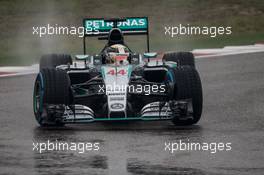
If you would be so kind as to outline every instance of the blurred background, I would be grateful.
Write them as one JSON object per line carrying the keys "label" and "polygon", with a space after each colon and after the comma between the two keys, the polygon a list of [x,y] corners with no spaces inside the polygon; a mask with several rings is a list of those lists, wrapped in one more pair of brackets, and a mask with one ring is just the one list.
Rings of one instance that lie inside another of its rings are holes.
{"label": "blurred background", "polygon": [[[48,53],[69,53],[73,55],[82,53],[82,39],[75,35],[46,35],[41,38],[37,35],[33,35],[33,26],[45,26],[48,24],[62,26],[74,26],[78,27],[82,25],[82,19],[86,17],[113,17],[136,16],[148,16],[150,24],[150,46],[152,51],[177,51],[182,50],[187,51],[199,48],[209,48],[222,47],[228,45],[240,45],[251,44],[264,41],[264,0],[214,0],[210,1],[204,0],[166,0],[162,1],[144,0],[114,0],[110,1],[104,0],[38,0],[0,0],[0,66],[9,65],[30,65],[38,62],[41,55]],[[172,38],[164,34],[164,26],[176,26],[180,24],[189,24],[195,26],[232,26],[232,35],[220,36],[213,38],[209,36],[179,36]],[[128,38],[128,46],[131,42],[132,49],[144,51],[145,47],[145,41],[143,36]],[[89,38],[87,41],[87,46],[89,53],[97,53],[104,44],[104,41]]]}

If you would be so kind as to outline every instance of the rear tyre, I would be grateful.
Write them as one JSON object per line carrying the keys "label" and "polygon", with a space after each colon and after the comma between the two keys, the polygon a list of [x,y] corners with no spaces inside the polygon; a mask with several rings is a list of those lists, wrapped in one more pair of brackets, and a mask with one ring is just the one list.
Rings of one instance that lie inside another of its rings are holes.
{"label": "rear tyre", "polygon": [[188,106],[188,108],[192,110],[188,112],[192,117],[185,120],[183,120],[178,117],[173,118],[172,122],[176,125],[191,125],[196,123],[200,120],[202,112],[203,103],[202,86],[200,78],[198,73],[196,69],[192,67],[188,66],[183,66],[181,67],[177,67],[174,71],[175,82],[174,97],[177,101],[189,99]]}
{"label": "rear tyre", "polygon": [[40,70],[44,68],[56,68],[56,66],[61,65],[73,64],[72,63],[72,59],[70,55],[66,54],[46,54],[41,57],[39,66]]}
{"label": "rear tyre", "polygon": [[178,63],[180,67],[181,66],[188,66],[195,67],[195,63],[193,54],[190,52],[173,52],[171,53],[166,53],[163,58],[164,59],[166,60],[164,61],[173,61]]}
{"label": "rear tyre", "polygon": [[[42,126],[62,126],[61,117],[64,111],[64,106],[72,103],[71,97],[70,84],[70,80],[66,71],[47,68],[43,68],[40,72],[37,77],[35,82],[33,98],[33,106],[35,117],[38,123]],[[57,109],[53,111],[55,112],[51,112],[48,109],[51,105]]]}

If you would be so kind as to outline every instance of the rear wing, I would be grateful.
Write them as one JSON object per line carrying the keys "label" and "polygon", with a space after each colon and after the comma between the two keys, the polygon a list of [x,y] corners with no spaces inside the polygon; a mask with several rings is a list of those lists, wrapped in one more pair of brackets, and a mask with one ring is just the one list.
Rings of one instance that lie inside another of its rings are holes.
{"label": "rear wing", "polygon": [[148,18],[146,17],[127,17],[125,18],[115,18],[111,19],[97,18],[87,18],[83,19],[83,25],[85,29],[85,34],[83,38],[84,55],[85,53],[86,55],[86,37],[98,37],[107,36],[112,28],[118,28],[122,31],[123,35],[146,35],[147,45],[147,49],[149,53],[149,29]]}

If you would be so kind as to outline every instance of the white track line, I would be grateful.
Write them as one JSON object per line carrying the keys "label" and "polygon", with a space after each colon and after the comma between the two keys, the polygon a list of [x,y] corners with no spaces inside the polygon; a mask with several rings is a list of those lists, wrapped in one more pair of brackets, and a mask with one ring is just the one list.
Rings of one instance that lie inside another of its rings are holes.
{"label": "white track line", "polygon": [[31,72],[20,72],[16,73],[4,74],[0,75],[0,78],[5,77],[11,77],[18,76],[27,75],[36,74],[37,72],[38,71],[33,71]]}
{"label": "white track line", "polygon": [[264,52],[264,44],[254,44],[256,45],[252,45],[236,46],[227,46],[223,48],[215,49],[196,49],[192,51],[195,55],[199,55],[195,57],[197,58],[201,58],[214,57],[220,56],[233,55],[242,54],[251,53]]}
{"label": "white track line", "polygon": [[[30,66],[19,67],[21,66],[16,66],[0,67],[0,77],[4,77],[19,76],[23,75],[34,74],[38,72],[40,70],[38,70],[39,65],[37,64]],[[1,72],[4,72],[4,74],[1,74]]]}

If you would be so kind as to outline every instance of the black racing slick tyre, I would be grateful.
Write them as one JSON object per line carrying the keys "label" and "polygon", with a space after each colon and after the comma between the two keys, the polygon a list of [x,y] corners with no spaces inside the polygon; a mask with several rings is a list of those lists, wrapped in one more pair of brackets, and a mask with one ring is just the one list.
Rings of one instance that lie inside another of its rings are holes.
{"label": "black racing slick tyre", "polygon": [[70,80],[68,75],[65,71],[61,70],[57,69],[59,70],[47,68],[41,70],[41,73],[44,77],[44,94],[43,99],[44,103],[51,104],[62,104],[69,105],[70,103]]}
{"label": "black racing slick tyre", "polygon": [[66,54],[46,54],[41,57],[39,66],[40,70],[44,68],[56,68],[56,66],[61,65],[73,64],[72,63],[72,59],[70,55]]}
{"label": "black racing slick tyre", "polygon": [[196,123],[200,120],[202,112],[203,102],[202,84],[198,73],[196,69],[192,67],[188,66],[181,66],[183,67],[178,67],[173,70],[174,71],[175,83],[174,93],[174,97],[176,101],[184,100],[188,99],[190,101],[188,105],[192,110],[191,109],[190,115],[193,117],[186,119],[188,120],[182,120],[177,117],[174,117],[172,121],[176,125],[191,125]]}
{"label": "black racing slick tyre", "polygon": [[188,66],[195,67],[194,55],[190,52],[173,52],[169,53],[166,53],[163,58],[164,59],[166,60],[164,61],[173,61],[178,63],[180,67],[181,66]]}
{"label": "black racing slick tyre", "polygon": [[[65,71],[61,70],[57,70],[53,68],[43,68],[37,76],[35,83],[34,89],[33,100],[33,106],[35,117],[38,123],[42,126],[61,126],[62,124],[60,121],[65,105],[70,105],[72,101],[70,86],[70,80],[68,75]],[[57,109],[52,112],[49,110],[51,106]]]}

